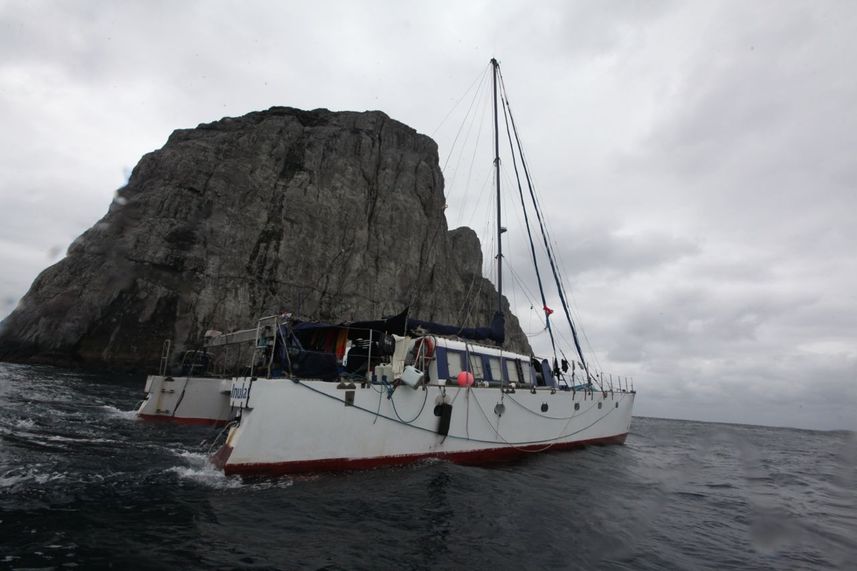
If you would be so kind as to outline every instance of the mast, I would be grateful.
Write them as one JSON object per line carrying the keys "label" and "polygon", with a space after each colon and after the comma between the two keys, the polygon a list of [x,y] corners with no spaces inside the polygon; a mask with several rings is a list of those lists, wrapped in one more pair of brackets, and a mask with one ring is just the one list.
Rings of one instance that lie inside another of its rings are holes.
{"label": "mast", "polygon": [[502,234],[504,230],[501,221],[500,167],[499,146],[498,105],[498,81],[499,65],[496,59],[492,57],[491,62],[493,70],[493,96],[494,130],[495,156],[494,161],[495,169],[496,191],[497,215],[497,274],[498,306],[497,311],[502,313]]}

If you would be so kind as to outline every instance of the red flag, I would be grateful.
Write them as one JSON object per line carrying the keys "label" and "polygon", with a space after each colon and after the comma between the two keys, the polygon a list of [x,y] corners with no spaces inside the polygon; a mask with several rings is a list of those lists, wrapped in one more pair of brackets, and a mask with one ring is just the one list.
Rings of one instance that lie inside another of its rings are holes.
{"label": "red flag", "polygon": [[552,309],[545,305],[543,308],[546,315],[549,316],[554,312]]}

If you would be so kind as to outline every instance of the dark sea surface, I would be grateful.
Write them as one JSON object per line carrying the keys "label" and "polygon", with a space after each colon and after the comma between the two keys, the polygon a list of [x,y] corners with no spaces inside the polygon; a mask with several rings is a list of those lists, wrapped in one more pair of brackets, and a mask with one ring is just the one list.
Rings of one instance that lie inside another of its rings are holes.
{"label": "dark sea surface", "polygon": [[218,429],[139,422],[132,413],[143,395],[142,379],[48,368],[0,364],[0,568],[234,569],[857,569],[857,441],[855,434],[640,418],[635,418],[626,444],[531,456],[512,463],[479,468],[432,461],[402,468],[290,478],[243,479],[225,476],[207,464],[207,451]]}

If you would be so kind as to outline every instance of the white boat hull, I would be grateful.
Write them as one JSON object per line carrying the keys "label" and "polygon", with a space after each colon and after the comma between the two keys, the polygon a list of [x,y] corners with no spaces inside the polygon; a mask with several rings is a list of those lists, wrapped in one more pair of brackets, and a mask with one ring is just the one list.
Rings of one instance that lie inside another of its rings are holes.
{"label": "white boat hull", "polygon": [[199,424],[222,425],[227,423],[234,415],[229,396],[232,383],[231,379],[200,377],[176,377],[152,375],[147,378],[145,390],[146,395],[137,412],[138,417],[147,420],[163,420],[189,424]]}
{"label": "white boat hull", "polygon": [[[507,393],[498,388],[431,385],[415,389],[402,385],[388,398],[387,389],[377,385],[261,379],[237,381],[233,384],[233,404],[239,405],[239,423],[230,431],[226,442],[211,459],[228,474],[289,473],[355,469],[407,463],[428,458],[440,458],[472,464],[542,451],[562,449],[593,443],[623,443],[630,428],[635,392],[569,391],[521,388]],[[442,419],[435,414],[437,405],[444,402],[452,405],[447,436],[438,433]]]}

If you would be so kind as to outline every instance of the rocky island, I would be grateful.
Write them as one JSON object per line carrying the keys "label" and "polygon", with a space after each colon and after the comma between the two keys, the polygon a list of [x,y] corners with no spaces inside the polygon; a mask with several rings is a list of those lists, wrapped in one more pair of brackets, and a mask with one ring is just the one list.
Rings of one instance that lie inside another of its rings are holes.
{"label": "rocky island", "polygon": [[[173,132],[163,148],[143,156],[104,217],[69,246],[66,257],[40,274],[14,312],[0,324],[0,360],[62,364],[151,368],[157,363],[164,339],[171,339],[177,349],[198,347],[208,329],[227,331],[254,326],[260,316],[290,311],[318,320],[337,322],[396,314],[408,306],[412,317],[468,327],[488,325],[495,310],[497,290],[481,273],[482,255],[477,235],[469,228],[447,229],[442,175],[434,141],[380,112],[337,112],[276,107]],[[531,350],[506,301],[506,348],[526,353]]]}

